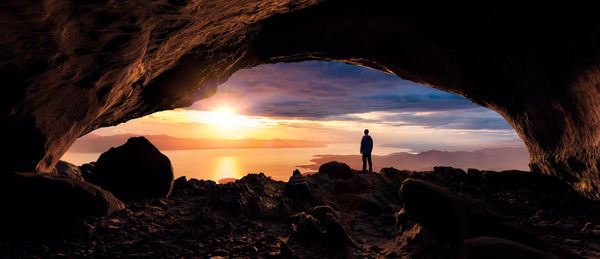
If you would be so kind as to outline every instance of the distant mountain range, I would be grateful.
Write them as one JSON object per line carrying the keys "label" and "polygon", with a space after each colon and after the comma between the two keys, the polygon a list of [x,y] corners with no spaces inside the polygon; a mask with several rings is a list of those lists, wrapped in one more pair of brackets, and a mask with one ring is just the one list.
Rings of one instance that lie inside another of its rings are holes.
{"label": "distant mountain range", "polygon": [[[206,149],[234,149],[257,148],[307,148],[324,147],[327,145],[307,140],[283,139],[210,139],[182,138],[165,135],[146,135],[145,137],[160,150],[183,150]],[[107,136],[102,136],[93,134],[89,134],[78,139],[70,148],[67,152],[82,153],[99,153],[107,151],[109,148],[119,146],[125,143],[131,137],[135,137],[140,135],[126,134]]]}
{"label": "distant mountain range", "polygon": [[[394,167],[400,169],[415,170],[420,171],[431,170],[435,166],[449,166],[466,169],[473,168],[488,170],[505,170],[510,169],[529,170],[528,164],[529,160],[528,152],[523,148],[486,148],[470,152],[468,151],[455,151],[451,152],[435,150],[428,151],[417,154],[412,154],[403,152],[380,156],[373,155],[372,158],[375,172],[382,167]],[[333,160],[346,163],[351,167],[357,169],[362,168],[362,159],[360,155],[315,155],[315,158],[311,160],[314,164],[297,166],[314,171],[318,171],[319,165]]]}

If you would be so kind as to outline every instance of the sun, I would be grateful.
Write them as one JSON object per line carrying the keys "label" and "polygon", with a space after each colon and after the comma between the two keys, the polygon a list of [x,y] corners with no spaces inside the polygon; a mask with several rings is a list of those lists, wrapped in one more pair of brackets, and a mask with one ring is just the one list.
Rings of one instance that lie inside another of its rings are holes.
{"label": "sun", "polygon": [[217,113],[232,114],[232,115],[236,114],[237,110],[234,108],[230,106],[220,106],[215,109],[212,111]]}
{"label": "sun", "polygon": [[162,111],[151,115],[145,118],[153,122],[166,123],[195,123],[199,130],[196,132],[201,132],[199,136],[206,138],[235,139],[241,139],[261,137],[263,129],[274,127],[278,122],[271,118],[248,115],[244,115],[243,109],[230,105],[220,105],[208,110],[194,110],[178,109],[167,111]]}
{"label": "sun", "polygon": [[242,124],[243,116],[236,114],[236,110],[230,107],[223,106],[211,111],[211,118],[212,124],[214,124],[225,129],[235,129],[243,125]]}
{"label": "sun", "polygon": [[206,123],[212,125],[216,134],[227,138],[238,139],[245,139],[242,136],[246,134],[249,128],[255,128],[260,126],[260,122],[246,115],[237,114],[237,110],[233,107],[229,106],[219,106],[213,110],[202,113],[203,119]]}

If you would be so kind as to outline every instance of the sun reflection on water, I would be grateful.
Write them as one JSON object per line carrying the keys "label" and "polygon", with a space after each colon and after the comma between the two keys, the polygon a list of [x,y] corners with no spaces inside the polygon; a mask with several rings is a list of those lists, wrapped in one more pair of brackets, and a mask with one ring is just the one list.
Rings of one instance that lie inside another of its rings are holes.
{"label": "sun reflection on water", "polygon": [[234,178],[239,179],[242,177],[240,169],[236,158],[232,156],[222,156],[217,159],[215,167],[215,174],[213,179],[218,180],[225,178]]}

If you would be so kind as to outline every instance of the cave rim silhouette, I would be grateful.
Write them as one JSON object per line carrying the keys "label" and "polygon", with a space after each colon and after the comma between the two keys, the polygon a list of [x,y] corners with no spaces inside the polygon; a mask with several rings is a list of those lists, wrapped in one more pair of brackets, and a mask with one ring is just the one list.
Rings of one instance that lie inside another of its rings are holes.
{"label": "cave rim silhouette", "polygon": [[[202,90],[203,94],[209,94],[217,85],[238,69],[264,63],[312,59],[333,60],[365,66],[392,73],[406,79],[461,95],[481,106],[494,110],[504,117],[517,132],[527,147],[532,171],[554,175],[569,183],[578,191],[588,197],[598,199],[600,195],[600,147],[599,140],[600,119],[586,114],[598,111],[595,100],[586,99],[581,93],[597,94],[598,69],[594,66],[600,62],[596,33],[597,16],[587,16],[586,8],[576,8],[583,13],[572,20],[554,18],[565,10],[561,7],[552,12],[536,13],[535,20],[528,16],[529,9],[512,10],[510,19],[500,19],[506,14],[497,12],[468,13],[465,17],[456,14],[466,14],[460,7],[437,6],[429,12],[435,21],[418,20],[418,14],[407,12],[398,18],[395,8],[325,1],[297,6],[289,6],[280,13],[271,13],[240,34],[235,30],[220,47],[205,44],[180,56],[172,67],[161,67],[159,75],[142,75],[132,82],[134,86],[145,86],[143,90],[136,90],[133,98],[125,103],[104,99],[107,91],[120,90],[131,82],[124,80],[105,89],[93,89],[101,101],[86,114],[70,111],[64,106],[51,107],[47,113],[69,111],[60,124],[40,110],[51,106],[23,108],[15,117],[9,117],[16,135],[29,137],[25,147],[19,149],[15,139],[8,145],[18,151],[8,159],[14,159],[14,169],[29,171],[47,172],[76,138],[98,127],[114,124],[158,110],[183,106],[196,97],[189,94],[190,88]],[[171,77],[185,73],[200,67],[201,76],[191,77],[188,86],[160,85]],[[499,79],[483,88],[477,86],[482,77]],[[405,36],[399,45],[386,40],[391,36]],[[472,54],[478,50],[491,55],[484,61]],[[519,43],[500,37],[506,34],[519,37]],[[516,100],[504,96],[505,89],[522,99]],[[68,89],[60,89],[56,94],[73,93]],[[407,35],[415,37],[422,42],[411,42]],[[506,72],[504,77],[497,77],[496,70]],[[200,53],[201,48],[208,46],[207,53]],[[481,64],[491,65],[488,72]],[[67,123],[73,123],[71,128],[65,129]],[[14,76],[31,77],[26,73]],[[470,44],[468,49],[458,43]],[[499,44],[504,48],[494,49]],[[58,124],[62,129],[53,129]]]}
{"label": "cave rim silhouette", "polygon": [[[260,64],[254,67],[244,68],[234,72],[228,80],[235,79],[237,73],[244,71],[248,73],[256,73],[260,74],[265,72],[248,72],[250,71],[264,66],[269,67],[272,65],[281,64],[286,64],[288,69],[301,71],[302,67],[295,68],[294,64],[302,65],[302,63],[308,64],[311,63],[333,63],[333,66],[346,66],[361,70],[368,71],[377,75],[384,74],[388,75],[392,79],[387,79],[394,82],[389,84],[396,84],[401,85],[399,88],[414,89],[419,88],[427,88],[433,89],[434,92],[443,92],[443,94],[454,94],[449,92],[437,89],[437,88],[417,83],[410,81],[410,85],[402,85],[402,83],[402,82],[409,81],[396,75],[391,74],[378,70],[358,65],[345,63],[346,62],[332,61],[310,60],[306,61],[302,61],[284,62]],[[437,147],[433,147],[423,148],[418,151],[396,151],[399,152],[407,152],[416,154],[434,150],[440,150],[449,152],[462,151],[466,151],[468,152],[488,148],[488,146],[483,144],[471,144],[471,147],[465,146],[461,149],[458,148],[459,146],[454,147],[449,150],[443,150],[443,148]],[[493,113],[501,118],[498,113],[492,110],[476,104],[462,96],[458,95],[461,101],[466,101],[470,105],[456,110],[461,114],[464,110],[468,110],[476,108],[480,108]],[[512,167],[500,168],[484,168],[476,166],[469,166],[472,168],[476,168],[488,170],[521,170],[530,171],[528,169]],[[510,148],[517,147],[525,147],[523,141],[519,137],[518,145],[513,145],[518,143],[507,144],[500,148],[506,147]],[[370,110],[366,110],[359,113],[382,112],[404,112],[401,110]],[[195,106],[197,102],[208,101],[215,97],[214,95],[209,97],[195,101],[191,106],[176,108],[177,109],[183,108],[184,109]],[[270,81],[282,79],[280,78],[270,78],[261,80],[268,85]],[[259,114],[239,114],[243,116],[269,116],[271,115]],[[316,68],[314,69],[307,69],[312,72],[328,71],[325,69]],[[470,128],[447,128],[450,130],[475,130]],[[302,89],[313,90],[319,88],[316,86],[310,86]],[[435,128],[430,126],[429,126],[425,125],[410,125],[413,126],[428,128]],[[396,90],[388,93],[392,94],[397,93],[402,93],[402,90]],[[265,170],[261,168],[251,169],[251,172]],[[480,130],[498,130],[496,129],[484,127]],[[447,112],[453,110],[440,109],[435,111]],[[436,100],[431,101],[426,101],[422,103],[432,103]],[[228,83],[223,83],[217,87],[222,87]],[[244,175],[244,172],[237,172],[236,174]],[[174,137],[179,137],[188,138],[182,136],[172,135]],[[201,110],[191,109],[191,111],[205,111]],[[509,125],[503,117],[501,120]],[[374,87],[373,90],[381,90],[377,87]],[[144,135],[144,133],[136,134],[131,133],[134,135]],[[511,126],[510,131],[516,133]],[[335,101],[330,105],[336,106]],[[315,120],[318,121],[323,118],[320,117]],[[145,116],[151,116],[156,113],[153,113]],[[169,135],[167,132],[157,134],[164,134]],[[391,165],[383,165],[383,167],[388,167]],[[357,132],[363,130],[357,128]],[[335,79],[327,78],[330,80],[335,81]],[[234,107],[230,110],[236,110]],[[185,176],[192,177],[189,174]],[[133,118],[130,120],[137,119],[139,118]],[[500,129],[504,131],[508,129]],[[147,134],[151,136],[155,134]],[[465,171],[468,167],[464,167]],[[197,178],[201,180],[205,178]],[[166,111],[173,111],[171,110],[163,110]],[[335,69],[342,69],[341,67]],[[285,79],[285,76],[281,77]],[[376,155],[382,155],[381,153]],[[219,109],[215,110],[218,112]],[[427,112],[428,110],[423,110]]]}

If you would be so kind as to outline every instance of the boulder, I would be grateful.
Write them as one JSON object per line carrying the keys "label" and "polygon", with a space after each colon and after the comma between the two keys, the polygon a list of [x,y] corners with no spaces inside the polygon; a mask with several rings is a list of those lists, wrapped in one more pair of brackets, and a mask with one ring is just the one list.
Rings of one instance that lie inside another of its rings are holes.
{"label": "boulder", "polygon": [[82,172],[79,167],[76,166],[72,164],[61,160],[56,165],[54,169],[51,174],[53,174],[59,176],[67,177],[82,181],[84,181],[84,179],[82,176]]}
{"label": "boulder", "polygon": [[319,218],[318,218],[322,225],[324,232],[324,239],[325,243],[330,247],[346,247],[355,245],[353,241],[346,231],[339,219],[335,214],[327,213]]}
{"label": "boulder", "polygon": [[471,238],[481,236],[492,236],[516,241],[535,248],[544,250],[553,248],[536,237],[524,231],[515,225],[503,221],[499,216],[468,199],[459,197],[450,191],[437,185],[425,181],[408,178],[403,182],[400,192],[401,199],[404,206],[404,210],[413,218],[431,230],[442,235],[448,240],[456,244],[462,244],[465,238]]}
{"label": "boulder", "polygon": [[72,227],[76,220],[89,215],[106,215],[125,208],[124,204],[111,193],[93,184],[68,177],[61,177],[53,175],[43,175],[31,173],[2,173],[0,177],[0,202],[2,206],[2,220],[0,226],[3,237],[25,236],[48,233],[57,234],[70,232]]}
{"label": "boulder", "polygon": [[328,250],[351,246],[353,245],[353,241],[347,233],[340,222],[338,217],[332,207],[324,205],[320,206],[317,206],[309,210],[297,214],[291,217],[292,225],[292,234],[290,240],[292,243],[299,242],[305,245],[315,245],[326,250]]}
{"label": "boulder", "polygon": [[[199,192],[195,192],[199,195],[207,196],[208,200],[208,204],[225,215],[232,216],[237,216],[242,215],[249,218],[256,219],[267,219],[278,218],[282,216],[281,203],[281,196],[285,183],[279,181],[275,181],[268,177],[263,173],[257,174],[249,174],[231,184],[207,184],[202,181],[198,182],[197,186],[206,190]],[[192,184],[196,185],[190,180]]]}
{"label": "boulder", "polygon": [[314,206],[317,200],[314,196],[312,188],[310,183],[307,178],[304,176],[296,169],[286,185],[285,184],[284,194],[288,197],[298,202],[302,201],[306,201],[310,205]]}
{"label": "boulder", "polygon": [[81,173],[81,175],[86,181],[90,181],[88,179],[92,176],[95,169],[95,162],[91,162],[82,165],[78,167]]}
{"label": "boulder", "polygon": [[318,219],[312,215],[305,213],[301,213],[293,216],[293,220],[292,229],[292,236],[293,240],[302,242],[303,243],[309,243],[313,242],[322,241],[323,236],[323,232],[322,227]]}
{"label": "boulder", "polygon": [[449,191],[441,187],[426,181],[411,178],[407,178],[402,184],[399,195],[404,206],[404,210],[409,214],[415,218],[425,226],[431,228],[457,242],[463,242],[465,235],[466,223],[464,219],[464,213],[456,196]]}
{"label": "boulder", "polygon": [[319,169],[318,173],[321,174],[327,174],[330,178],[334,179],[335,178],[346,179],[351,178],[354,174],[351,169],[347,164],[338,162],[336,161],[331,161],[320,166]]}
{"label": "boulder", "polygon": [[330,200],[330,192],[321,185],[314,182],[318,182],[320,178],[329,179],[329,178],[326,174],[303,175],[296,169],[293,174],[285,185],[282,200],[283,209],[285,215],[289,215],[312,208],[317,205],[324,204],[335,204],[335,202]]}
{"label": "boulder", "polygon": [[144,137],[132,137],[124,145],[110,149],[99,157],[95,165],[94,171],[88,180],[111,192],[121,199],[157,198],[166,197],[170,194],[172,188],[173,178],[173,170],[169,159],[164,155]]}
{"label": "boulder", "polygon": [[558,259],[559,257],[523,244],[509,240],[495,237],[484,236],[470,239],[467,239],[464,244],[465,250],[465,258],[470,259],[494,259],[517,258],[540,259]]}

